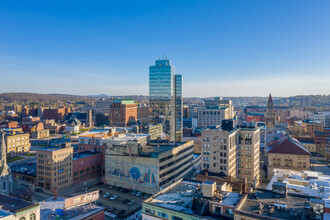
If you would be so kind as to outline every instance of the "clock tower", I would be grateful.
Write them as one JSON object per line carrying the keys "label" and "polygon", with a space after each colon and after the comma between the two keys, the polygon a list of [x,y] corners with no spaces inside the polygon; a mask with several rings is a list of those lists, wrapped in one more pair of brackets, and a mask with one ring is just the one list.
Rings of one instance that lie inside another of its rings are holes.
{"label": "clock tower", "polygon": [[274,105],[271,94],[270,94],[267,102],[267,106],[265,118],[266,122],[266,144],[270,143],[271,142],[275,141],[275,116]]}

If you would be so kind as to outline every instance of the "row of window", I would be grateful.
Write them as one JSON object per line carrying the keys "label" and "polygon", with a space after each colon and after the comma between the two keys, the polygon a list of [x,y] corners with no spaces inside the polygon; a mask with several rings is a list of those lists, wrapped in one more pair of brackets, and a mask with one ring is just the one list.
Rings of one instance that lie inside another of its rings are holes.
{"label": "row of window", "polygon": [[[175,156],[177,156],[194,148],[192,147],[194,146],[191,146],[189,147],[179,151]],[[166,157],[161,158],[159,161],[161,163],[165,161],[173,158],[174,157],[173,153],[172,155],[170,155]]]}

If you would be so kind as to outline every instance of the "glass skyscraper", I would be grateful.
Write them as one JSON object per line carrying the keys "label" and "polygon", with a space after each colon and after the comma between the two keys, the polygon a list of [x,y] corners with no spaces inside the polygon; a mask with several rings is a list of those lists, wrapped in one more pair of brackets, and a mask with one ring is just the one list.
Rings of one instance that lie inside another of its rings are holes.
{"label": "glass skyscraper", "polygon": [[[164,60],[156,60],[155,65],[149,67],[149,127],[155,125],[162,124],[165,135],[173,141],[181,141],[182,135],[182,75],[174,75],[175,71],[175,67],[171,65],[171,61],[166,59]],[[181,122],[177,122],[178,119]],[[181,128],[180,128],[179,124],[181,124]]]}

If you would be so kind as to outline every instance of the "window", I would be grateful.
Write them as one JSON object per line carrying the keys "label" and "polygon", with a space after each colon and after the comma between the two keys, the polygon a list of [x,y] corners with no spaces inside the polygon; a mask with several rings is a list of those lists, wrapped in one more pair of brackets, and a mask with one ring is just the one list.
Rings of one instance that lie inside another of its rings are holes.
{"label": "window", "polygon": [[174,216],[173,215],[172,220],[182,220],[184,219],[176,216]]}
{"label": "window", "polygon": [[7,189],[7,182],[5,180],[3,183],[3,191],[6,191]]}
{"label": "window", "polygon": [[168,218],[168,214],[160,212],[158,212],[158,215],[159,217]]}
{"label": "window", "polygon": [[30,216],[30,220],[36,220],[36,215],[35,214],[31,214]]}

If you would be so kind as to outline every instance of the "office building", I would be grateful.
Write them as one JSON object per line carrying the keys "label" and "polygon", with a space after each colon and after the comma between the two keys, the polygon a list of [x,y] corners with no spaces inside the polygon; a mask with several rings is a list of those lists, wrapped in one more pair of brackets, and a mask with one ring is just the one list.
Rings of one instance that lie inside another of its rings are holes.
{"label": "office building", "polygon": [[128,139],[127,138],[110,143],[106,152],[105,177],[106,183],[111,185],[120,186],[128,189],[151,193],[155,193],[187,175],[191,173],[193,169],[193,141],[180,143],[156,142],[147,143],[146,137],[141,136],[138,136]]}
{"label": "office building", "polygon": [[300,101],[300,103],[301,107],[306,108],[306,107],[310,107],[311,106],[310,97],[308,96],[303,96]]}
{"label": "office building", "polygon": [[109,118],[110,126],[124,127],[136,124],[137,118],[137,105],[133,100],[125,99],[115,99],[110,105],[110,111]]}
{"label": "office building", "polygon": [[175,68],[171,64],[170,60],[164,59],[166,60],[156,60],[155,65],[149,67],[149,126],[155,125],[162,124],[163,127],[163,131],[168,139],[179,141],[182,137],[182,75],[175,75]]}
{"label": "office building", "polygon": [[202,169],[208,169],[209,172],[216,173],[240,179],[246,178],[248,183],[258,186],[259,182],[259,176],[260,138],[260,127],[250,126],[235,128],[233,127],[228,129],[224,126],[218,126],[213,128],[205,129],[202,132]]}
{"label": "office building", "polygon": [[233,119],[234,115],[234,107],[231,100],[222,100],[218,98],[217,98],[209,100],[205,100],[205,107],[203,108],[198,109],[198,127],[201,128],[212,126],[216,125],[221,124],[222,120],[229,119]]}
{"label": "office building", "polygon": [[94,108],[97,115],[99,113],[108,115],[110,111],[110,106],[113,100],[111,99],[100,99],[95,102],[95,108]]}
{"label": "office building", "polygon": [[73,158],[73,148],[70,143],[65,143],[60,147],[48,147],[42,148],[37,150],[37,176],[38,186],[45,188],[47,190],[62,189],[68,187],[72,185]]}

